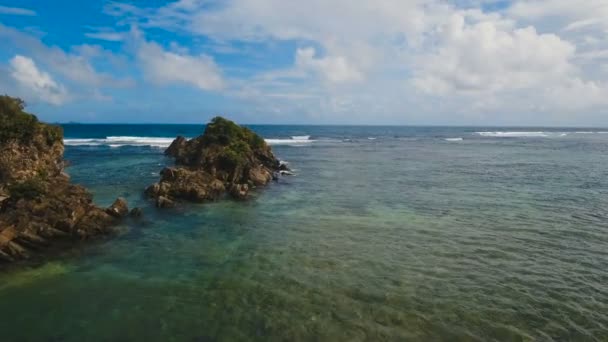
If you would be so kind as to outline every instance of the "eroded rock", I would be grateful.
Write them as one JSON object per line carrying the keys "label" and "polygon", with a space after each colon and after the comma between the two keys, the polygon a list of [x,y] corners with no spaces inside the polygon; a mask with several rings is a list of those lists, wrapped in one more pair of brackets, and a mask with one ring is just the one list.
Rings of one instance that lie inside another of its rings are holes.
{"label": "eroded rock", "polygon": [[164,154],[175,158],[175,167],[166,168],[161,171],[161,178],[159,182],[152,185],[146,189],[146,195],[155,199],[158,207],[164,207],[159,204],[159,200],[162,196],[161,204],[168,200],[172,202],[183,200],[195,202],[202,202],[216,200],[227,192],[236,199],[242,199],[246,198],[251,188],[265,185],[272,181],[279,173],[281,169],[288,170],[287,166],[282,164],[274,155],[264,139],[249,129],[238,125],[231,121],[217,116],[207,126],[203,135],[190,140],[180,137],[176,138]]}
{"label": "eroded rock", "polygon": [[[63,147],[63,134],[61,128],[39,122],[35,116],[24,111],[24,104],[21,100],[5,96],[0,96],[0,260],[15,261],[43,253],[46,247],[61,239],[81,239],[113,232],[112,226],[117,223],[118,219],[108,214],[105,210],[94,205],[91,194],[82,186],[71,184],[68,177],[64,172]],[[123,199],[115,209],[122,215]]]}

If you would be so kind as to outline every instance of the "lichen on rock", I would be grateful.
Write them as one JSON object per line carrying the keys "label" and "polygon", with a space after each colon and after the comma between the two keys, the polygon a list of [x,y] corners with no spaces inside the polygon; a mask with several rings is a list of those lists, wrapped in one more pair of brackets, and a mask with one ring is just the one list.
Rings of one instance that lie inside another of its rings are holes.
{"label": "lichen on rock", "polygon": [[183,137],[177,137],[165,152],[166,155],[175,158],[175,166],[166,168],[161,171],[161,178],[159,182],[152,185],[145,191],[148,196],[157,199],[157,207],[167,207],[166,203],[181,200],[200,202],[215,200],[221,197],[225,192],[237,199],[243,199],[247,197],[250,189],[268,184],[276,173],[280,170],[281,164],[263,138],[248,128],[240,126],[233,122],[221,117],[215,117],[206,127],[204,132],[201,136],[188,140]]}
{"label": "lichen on rock", "polygon": [[[46,124],[39,121],[35,116],[24,111],[25,104],[22,100],[5,95],[0,97],[0,261],[14,261],[27,258],[35,254],[39,254],[59,239],[82,239],[97,235],[110,233],[118,218],[108,214],[105,210],[94,205],[91,195],[84,187],[70,183],[69,178],[64,172],[65,163],[63,157],[63,133],[61,127]],[[121,214],[127,204],[121,202]]]}

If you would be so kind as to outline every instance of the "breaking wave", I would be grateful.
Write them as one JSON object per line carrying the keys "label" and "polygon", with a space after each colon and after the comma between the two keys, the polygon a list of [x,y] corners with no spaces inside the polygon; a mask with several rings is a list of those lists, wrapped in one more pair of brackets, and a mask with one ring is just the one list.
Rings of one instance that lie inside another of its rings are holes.
{"label": "breaking wave", "polygon": [[546,137],[549,135],[545,132],[540,131],[538,132],[532,132],[512,131],[496,131],[492,132],[476,132],[476,135],[477,134],[484,137]]}
{"label": "breaking wave", "polygon": [[[149,137],[127,136],[109,136],[105,138],[84,138],[64,139],[64,144],[68,146],[108,146],[114,148],[125,146],[145,146],[161,148],[167,148],[172,143],[175,138],[161,137]],[[314,142],[314,140],[310,140],[310,136],[294,136],[289,139],[264,139],[270,145],[301,145]]]}

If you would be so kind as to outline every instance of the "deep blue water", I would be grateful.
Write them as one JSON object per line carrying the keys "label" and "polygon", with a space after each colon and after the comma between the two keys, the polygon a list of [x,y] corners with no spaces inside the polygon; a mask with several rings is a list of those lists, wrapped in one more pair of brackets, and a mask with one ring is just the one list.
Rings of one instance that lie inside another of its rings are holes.
{"label": "deep blue water", "polygon": [[539,340],[608,341],[608,133],[608,129],[433,127],[257,126],[250,126],[270,142],[276,155],[289,163],[298,173],[255,193],[249,202],[222,201],[199,205],[186,204],[173,210],[157,211],[141,194],[146,186],[158,180],[158,171],[172,162],[161,154],[176,134],[192,137],[201,133],[204,126],[180,125],[64,125],[71,179],[90,188],[100,206],[110,204],[116,196],[125,196],[132,206],[143,207],[147,224],[125,223],[123,234],[111,240],[83,246],[45,264],[0,275],[0,331],[7,340],[45,341],[188,340],[313,340],[336,341],[383,340],[508,341]]}

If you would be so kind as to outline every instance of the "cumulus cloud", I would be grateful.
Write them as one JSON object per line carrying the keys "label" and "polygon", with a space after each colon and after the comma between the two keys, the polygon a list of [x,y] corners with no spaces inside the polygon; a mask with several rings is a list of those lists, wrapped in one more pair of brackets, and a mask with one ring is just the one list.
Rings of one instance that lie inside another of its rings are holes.
{"label": "cumulus cloud", "polygon": [[197,56],[164,50],[158,43],[144,41],[140,43],[137,53],[137,57],[142,67],[146,77],[159,84],[163,84],[180,83],[193,85],[203,90],[218,90],[224,88],[224,81],[220,69],[215,63],[212,57],[202,54]]}
{"label": "cumulus cloud", "polygon": [[300,68],[304,70],[309,70],[318,74],[328,81],[338,83],[362,80],[363,76],[356,68],[347,61],[345,57],[339,56],[331,56],[315,58],[316,52],[314,48],[305,48],[303,49],[298,49],[296,53],[295,64],[296,68]]}
{"label": "cumulus cloud", "polygon": [[[86,56],[69,52],[55,46],[48,46],[41,42],[39,38],[4,25],[0,24],[0,39],[6,39],[45,65],[55,73],[59,74],[69,80],[84,86],[95,87],[123,87],[132,85],[132,80],[125,78],[117,78],[107,73],[100,72],[93,66],[92,59],[97,58],[107,61],[116,58],[110,51],[100,51],[94,56]],[[74,51],[82,50],[82,46],[75,46]]]}
{"label": "cumulus cloud", "polygon": [[486,21],[468,24],[464,15],[455,13],[446,24],[439,27],[437,51],[425,54],[418,60],[418,74],[414,81],[418,87],[430,93],[443,94],[454,92],[487,93],[516,90],[555,84],[576,74],[576,68],[571,62],[576,50],[575,46],[553,34],[539,34],[534,27],[515,29],[508,27],[502,27],[491,21]]}
{"label": "cumulus cloud", "polygon": [[18,84],[27,91],[35,95],[40,100],[55,105],[60,105],[68,101],[69,95],[64,86],[58,83],[47,73],[40,70],[32,59],[21,55],[17,55],[10,60],[11,75]]}
{"label": "cumulus cloud", "polygon": [[[495,122],[503,122],[504,113],[517,111],[534,114],[548,122],[558,116],[571,116],[574,121],[581,112],[600,112],[608,103],[608,2],[604,0],[573,1],[569,0],[453,0],[380,0],[376,1],[314,0],[303,2],[286,2],[282,0],[179,0],[157,7],[139,7],[130,3],[110,2],[104,10],[125,25],[135,25],[143,30],[158,29],[236,49],[243,46],[255,46],[257,58],[265,59],[265,65],[272,65],[277,60],[272,52],[275,46],[284,47],[280,51],[294,56],[292,65],[251,71],[252,76],[223,75],[213,56],[166,48],[154,42],[144,42],[137,53],[146,75],[156,83],[183,83],[205,90],[225,89],[242,99],[251,99],[260,110],[275,113],[324,113],[333,120],[349,112],[367,113],[370,123],[382,113],[401,123],[417,115],[436,116],[446,122],[458,122],[448,115],[461,115],[460,120],[471,120],[471,114]],[[241,50],[241,55],[249,57],[250,50]],[[460,111],[450,110],[457,105]]]}

